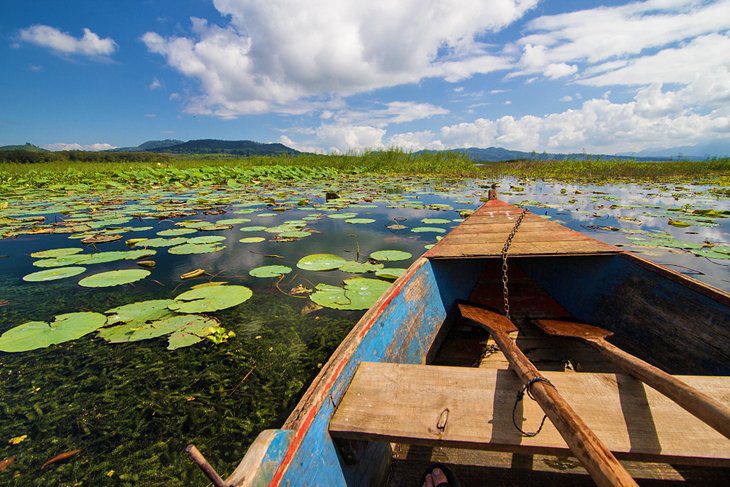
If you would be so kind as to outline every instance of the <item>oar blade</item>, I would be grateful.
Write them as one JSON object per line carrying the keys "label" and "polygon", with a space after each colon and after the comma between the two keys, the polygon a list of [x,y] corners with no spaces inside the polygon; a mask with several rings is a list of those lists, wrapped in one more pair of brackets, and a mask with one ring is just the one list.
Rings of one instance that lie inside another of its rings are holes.
{"label": "oar blade", "polygon": [[459,307],[462,317],[479,325],[491,332],[502,333],[510,333],[518,330],[515,326],[506,316],[466,303],[459,303]]}
{"label": "oar blade", "polygon": [[532,320],[541,330],[550,335],[557,336],[570,337],[584,339],[599,339],[606,338],[612,335],[613,333],[605,329],[587,324],[557,320],[539,319],[541,320]]}

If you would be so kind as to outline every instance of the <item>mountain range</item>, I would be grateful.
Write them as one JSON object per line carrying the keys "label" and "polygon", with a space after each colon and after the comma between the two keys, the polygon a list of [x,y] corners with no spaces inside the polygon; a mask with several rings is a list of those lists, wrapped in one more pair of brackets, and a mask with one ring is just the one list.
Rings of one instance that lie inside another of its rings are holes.
{"label": "mountain range", "polygon": [[[528,152],[505,149],[500,147],[450,149],[442,152],[460,152],[465,154],[475,162],[494,162],[520,160],[577,160],[590,158],[596,160],[630,159],[643,161],[702,160],[714,157],[727,157],[730,153],[730,141],[709,144],[668,149],[650,149],[634,153],[625,153],[614,155],[603,154]],[[111,149],[103,152],[138,152],[180,154],[227,154],[239,156],[270,155],[292,155],[301,154],[297,150],[279,143],[261,143],[249,140],[235,140],[201,139],[185,141],[172,139],[164,140],[149,140],[137,146]],[[49,151],[40,147],[27,143],[23,145],[0,146],[0,151],[45,152]],[[424,150],[415,153],[432,153],[440,151]]]}
{"label": "mountain range", "polygon": [[185,141],[170,139],[155,141],[147,141],[136,147],[113,148],[110,152],[148,152],[182,154],[227,154],[243,156],[260,155],[292,155],[300,153],[298,151],[279,143],[261,143],[248,140],[235,141],[212,139],[204,139]]}

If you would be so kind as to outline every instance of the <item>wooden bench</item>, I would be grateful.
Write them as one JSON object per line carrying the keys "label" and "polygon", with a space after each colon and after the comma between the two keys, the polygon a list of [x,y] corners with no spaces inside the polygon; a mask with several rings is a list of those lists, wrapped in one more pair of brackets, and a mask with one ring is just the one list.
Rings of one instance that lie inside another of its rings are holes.
{"label": "wooden bench", "polygon": [[[512,423],[512,411],[521,383],[511,370],[363,362],[359,367],[348,390],[339,404],[328,429],[333,438],[487,450],[531,454],[570,455],[570,451],[558,432],[548,419],[540,435],[530,438],[521,436]],[[543,372],[589,426],[617,457],[622,459],[711,466],[730,466],[730,441],[665,397],[632,377],[620,374]],[[681,376],[682,380],[724,402],[730,402],[730,377]],[[518,406],[516,418],[523,430],[534,430],[544,415],[537,403],[526,398]]]}

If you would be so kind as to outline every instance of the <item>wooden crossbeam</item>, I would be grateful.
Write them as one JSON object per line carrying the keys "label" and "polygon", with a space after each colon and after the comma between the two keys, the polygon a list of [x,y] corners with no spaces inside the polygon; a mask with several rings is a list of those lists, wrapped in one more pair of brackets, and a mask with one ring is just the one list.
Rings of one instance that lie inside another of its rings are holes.
{"label": "wooden crossbeam", "polygon": [[[381,363],[362,363],[330,423],[329,430],[333,437],[371,441],[380,441],[533,454],[569,455],[570,451],[558,432],[548,420],[540,434],[532,438],[522,437],[512,423],[512,409],[521,384],[512,371],[459,367],[450,367]],[[730,466],[730,441],[659,393],[627,375],[586,373],[543,372],[590,427],[617,457],[632,460],[714,466]],[[730,403],[730,377],[681,376],[682,380],[726,403]],[[536,429],[544,413],[535,402],[525,398],[517,411],[518,424],[525,430]]]}

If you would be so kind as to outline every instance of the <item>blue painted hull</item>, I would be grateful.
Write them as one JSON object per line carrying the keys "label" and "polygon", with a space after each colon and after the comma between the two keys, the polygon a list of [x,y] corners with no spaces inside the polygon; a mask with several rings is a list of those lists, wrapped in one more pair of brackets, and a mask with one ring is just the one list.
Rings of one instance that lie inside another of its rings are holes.
{"label": "blue painted hull", "polygon": [[[459,299],[468,299],[486,266],[495,264],[495,259],[462,259],[428,260],[421,257],[361,319],[324,367],[281,430],[272,430],[262,433],[227,482],[233,485],[340,486],[368,486],[378,482],[386,473],[391,455],[390,445],[373,443],[354,445],[357,462],[350,465],[340,455],[328,433],[328,423],[361,361],[426,364],[448,328],[449,316]],[[628,254],[610,256],[525,258],[518,260],[522,270],[576,318],[614,331],[620,346],[637,355],[645,357],[673,373],[730,375],[730,297],[724,293]],[[683,344],[681,364],[671,352],[680,352],[679,344]]]}

